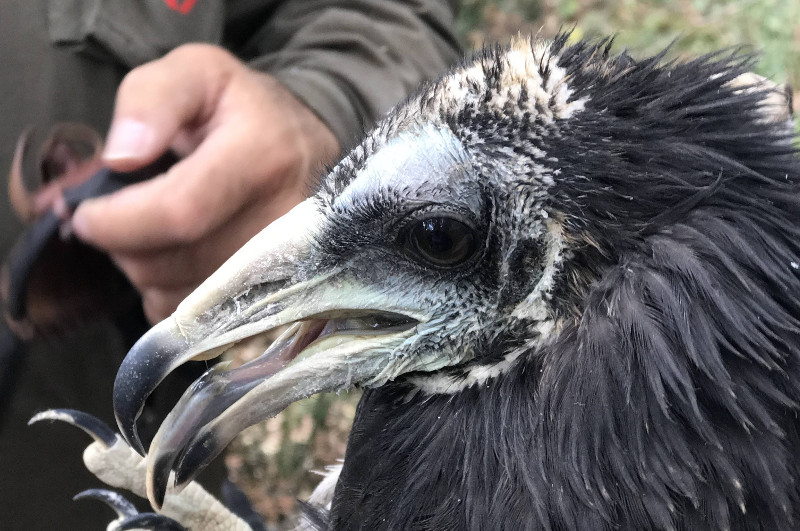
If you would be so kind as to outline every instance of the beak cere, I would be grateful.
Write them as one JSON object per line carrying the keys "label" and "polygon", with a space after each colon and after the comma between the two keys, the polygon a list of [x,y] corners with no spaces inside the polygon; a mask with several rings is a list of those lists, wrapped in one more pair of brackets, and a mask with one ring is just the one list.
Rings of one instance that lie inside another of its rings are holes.
{"label": "beak cere", "polygon": [[395,376],[385,371],[390,354],[416,332],[416,325],[427,319],[410,302],[363,285],[343,268],[297,273],[312,251],[313,241],[319,230],[321,215],[309,199],[259,233],[180,304],[173,315],[155,326],[136,343],[119,368],[114,387],[114,410],[120,430],[127,442],[142,455],[146,455],[135,425],[147,398],[167,375],[186,361],[212,359],[243,340],[285,326],[285,331],[257,358],[228,372],[221,363],[207,371],[185,393],[162,424],[151,445],[148,455],[147,491],[151,503],[158,509],[162,504],[171,470],[179,487],[192,480],[244,428],[275,415],[295,401],[319,392],[346,389],[357,383],[379,384]]}

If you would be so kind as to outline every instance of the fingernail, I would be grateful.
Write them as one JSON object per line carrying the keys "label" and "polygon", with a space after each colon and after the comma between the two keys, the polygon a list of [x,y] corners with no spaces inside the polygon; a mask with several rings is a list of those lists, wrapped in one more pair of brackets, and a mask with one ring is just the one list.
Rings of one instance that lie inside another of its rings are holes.
{"label": "fingernail", "polygon": [[154,133],[151,127],[139,121],[131,119],[122,119],[113,123],[108,135],[103,157],[107,160],[134,159],[147,155],[154,138]]}

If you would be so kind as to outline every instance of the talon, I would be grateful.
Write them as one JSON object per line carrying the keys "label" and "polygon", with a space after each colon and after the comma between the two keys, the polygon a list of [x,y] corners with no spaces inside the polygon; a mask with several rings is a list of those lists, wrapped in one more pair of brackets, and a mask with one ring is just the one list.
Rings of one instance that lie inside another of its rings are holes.
{"label": "talon", "polygon": [[67,409],[52,409],[46,411],[40,412],[30,419],[28,425],[44,420],[53,420],[62,421],[77,427],[81,429],[88,434],[96,441],[102,444],[106,447],[111,447],[120,438],[117,434],[103,422],[99,419],[91,415],[77,410]]}
{"label": "talon", "polygon": [[154,531],[187,531],[187,529],[175,520],[166,516],[153,513],[142,513],[127,518],[118,524],[115,530],[120,531],[146,529]]}
{"label": "talon", "polygon": [[[179,490],[174,488],[166,495],[163,508],[163,515],[152,513],[139,513],[133,505],[122,496],[112,491],[97,489],[88,490],[80,493],[73,499],[94,498],[104,502],[117,512],[118,517],[109,525],[108,530],[144,529],[164,531],[184,531],[188,529],[208,529],[205,525],[210,516],[220,525],[211,529],[242,530],[253,529],[195,482],[190,482]],[[96,417],[79,411],[68,409],[54,409],[39,413],[30,420],[29,424],[43,420],[59,420],[81,428],[95,440],[83,453],[83,460],[88,470],[100,480],[113,488],[131,492],[144,498],[147,494],[145,483],[147,472],[146,461],[117,434]]]}
{"label": "talon", "polygon": [[19,217],[25,222],[31,222],[35,217],[35,203],[33,195],[25,186],[22,167],[24,158],[32,131],[33,127],[28,127],[23,132],[17,141],[9,174],[8,193],[11,205]]}
{"label": "talon", "polygon": [[83,499],[95,499],[103,502],[115,511],[119,519],[123,519],[135,516],[139,513],[134,505],[119,493],[105,489],[89,489],[79,493],[72,498],[76,501]]}
{"label": "talon", "polygon": [[108,528],[117,531],[145,529],[155,531],[186,531],[185,527],[175,520],[166,516],[153,513],[139,513],[133,504],[120,494],[106,489],[88,489],[76,495],[72,500],[87,499],[96,499],[103,502],[116,512],[118,519]]}

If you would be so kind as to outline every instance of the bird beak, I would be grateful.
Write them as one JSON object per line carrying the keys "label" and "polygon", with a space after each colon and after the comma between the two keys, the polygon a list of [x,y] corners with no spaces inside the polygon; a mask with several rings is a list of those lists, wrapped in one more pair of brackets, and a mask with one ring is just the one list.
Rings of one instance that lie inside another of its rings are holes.
{"label": "bird beak", "polygon": [[135,425],[147,397],[169,373],[186,361],[212,359],[239,342],[285,326],[285,330],[259,357],[229,372],[216,365],[191,386],[164,421],[150,446],[148,458],[148,497],[156,509],[162,504],[170,469],[175,469],[177,486],[185,485],[243,429],[278,413],[293,402],[316,393],[348,388],[355,384],[378,385],[396,376],[386,363],[392,351],[414,334],[416,325],[427,319],[409,300],[360,283],[342,266],[311,266],[315,239],[319,236],[323,218],[313,199],[309,199],[263,230],[181,303],[173,315],[155,326],[134,345],[120,367],[115,382],[113,399],[116,418],[122,434],[131,446],[144,455],[144,450]]}

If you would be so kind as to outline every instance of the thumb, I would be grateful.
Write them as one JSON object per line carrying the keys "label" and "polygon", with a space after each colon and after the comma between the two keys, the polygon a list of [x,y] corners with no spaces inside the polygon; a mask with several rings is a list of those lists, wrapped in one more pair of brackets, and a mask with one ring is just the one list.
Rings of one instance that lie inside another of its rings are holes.
{"label": "thumb", "polygon": [[109,131],[103,156],[104,162],[113,169],[119,171],[129,171],[137,169],[153,161],[169,148],[180,132],[201,127],[211,117],[217,96],[230,78],[231,72],[237,64],[234,58],[222,50],[208,45],[187,45],[173,51],[162,58],[133,69],[123,80],[117,93],[113,119]]}

